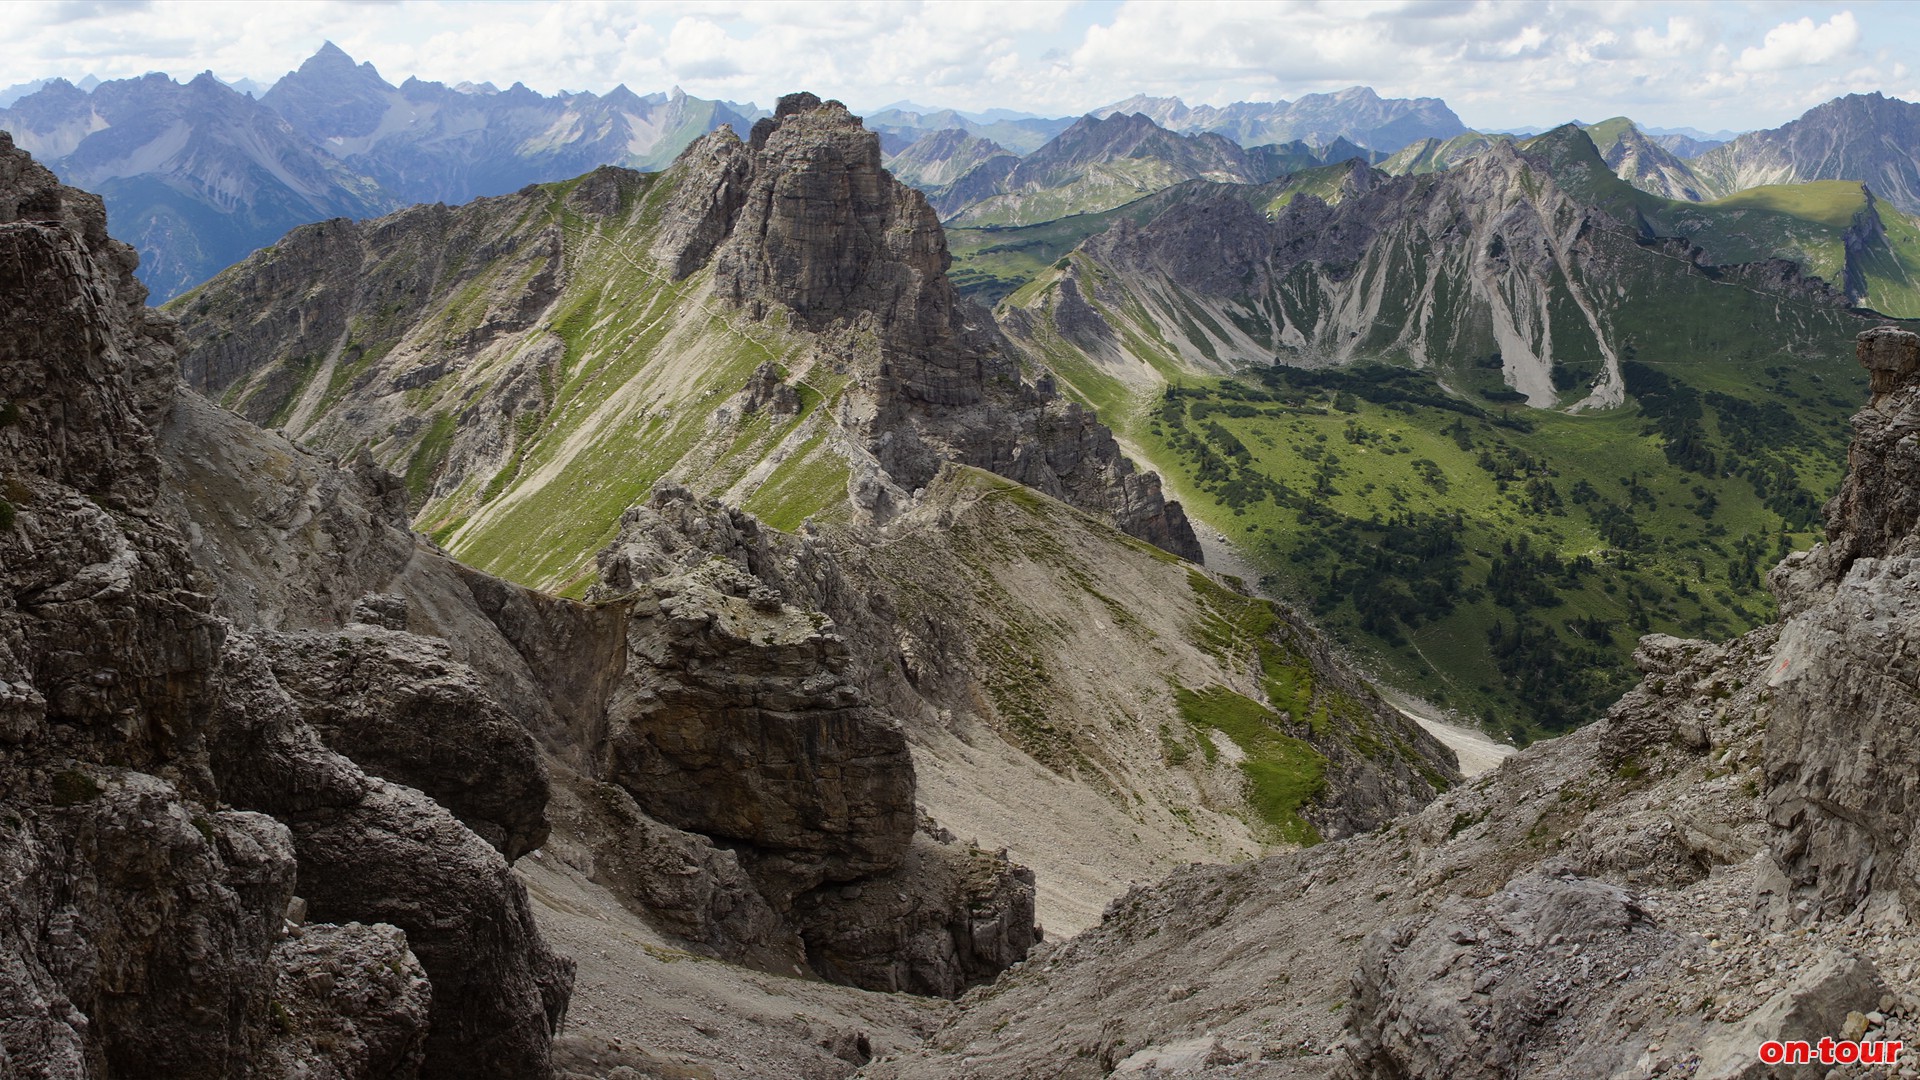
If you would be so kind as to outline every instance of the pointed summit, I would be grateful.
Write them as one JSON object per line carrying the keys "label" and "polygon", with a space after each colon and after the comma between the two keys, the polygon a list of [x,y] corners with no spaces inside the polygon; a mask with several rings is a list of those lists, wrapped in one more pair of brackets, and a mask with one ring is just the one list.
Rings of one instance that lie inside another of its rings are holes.
{"label": "pointed summit", "polygon": [[374,131],[398,95],[397,89],[384,80],[371,63],[357,63],[343,50],[329,40],[296,71],[285,75],[259,100],[299,128],[325,139],[363,137]]}
{"label": "pointed summit", "polygon": [[330,40],[327,40],[313,56],[303,63],[302,68],[337,66],[354,67],[355,62],[350,55]]}

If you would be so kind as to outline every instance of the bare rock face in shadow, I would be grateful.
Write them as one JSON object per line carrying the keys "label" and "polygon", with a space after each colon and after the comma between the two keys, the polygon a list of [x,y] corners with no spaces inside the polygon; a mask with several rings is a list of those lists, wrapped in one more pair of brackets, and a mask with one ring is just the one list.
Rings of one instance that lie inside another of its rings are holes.
{"label": "bare rock face in shadow", "polygon": [[[161,499],[157,432],[174,406],[177,374],[170,325],[144,308],[132,250],[107,238],[99,199],[62,187],[0,134],[0,380],[0,447],[8,464],[0,497],[0,744],[8,776],[0,851],[11,885],[0,899],[0,1024],[8,1065],[35,1073],[218,1077],[307,1059],[338,1076],[541,1076],[548,1070],[548,1042],[565,1010],[572,965],[547,953],[504,858],[423,794],[374,779],[324,745],[300,717],[253,643],[213,616],[183,531]],[[282,940],[296,879],[315,919],[383,926],[315,927],[305,948]],[[362,988],[350,998],[284,992],[307,975]]]}

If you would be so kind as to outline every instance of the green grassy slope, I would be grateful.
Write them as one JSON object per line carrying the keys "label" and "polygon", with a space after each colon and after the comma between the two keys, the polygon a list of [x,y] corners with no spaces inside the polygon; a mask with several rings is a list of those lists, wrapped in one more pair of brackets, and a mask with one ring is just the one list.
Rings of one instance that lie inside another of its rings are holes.
{"label": "green grassy slope", "polygon": [[1104,231],[1122,217],[1139,222],[1158,210],[1139,199],[1127,205],[1093,213],[1076,214],[1027,226],[951,227],[945,231],[954,262],[950,276],[958,290],[990,307],[1033,279],[1089,237]]}
{"label": "green grassy slope", "polygon": [[[847,375],[813,369],[814,353],[778,320],[755,321],[709,299],[710,270],[671,282],[649,254],[678,175],[605,171],[442,212],[448,221],[415,222],[430,210],[407,212],[368,248],[377,256],[332,301],[348,309],[344,333],[332,351],[265,365],[227,387],[226,402],[318,444],[348,451],[361,446],[404,479],[417,526],[465,562],[510,580],[577,596],[593,579],[593,555],[614,536],[621,513],[662,480],[729,495],[785,529],[844,510],[849,465],[824,411],[846,385]],[[798,411],[722,409],[767,362],[795,389]],[[189,318],[248,303],[223,281],[179,302]],[[273,272],[271,250],[233,272]]]}
{"label": "green grassy slope", "polygon": [[1818,507],[1837,483],[1844,458],[1844,414],[1859,400],[1851,365],[1738,362],[1722,366],[1681,362],[1627,367],[1639,406],[1579,416],[1464,401],[1445,393],[1424,373],[1375,366],[1317,372],[1275,367],[1247,377],[1190,381],[1167,389],[1136,429],[1137,445],[1169,474],[1181,498],[1268,569],[1267,585],[1297,600],[1340,637],[1383,661],[1399,682],[1523,740],[1590,720],[1636,677],[1626,659],[1639,633],[1729,637],[1772,615],[1761,574],[1783,553],[1814,541]]}
{"label": "green grassy slope", "polygon": [[[1817,300],[1776,294],[1736,272],[1702,271],[1670,247],[1617,233],[1592,236],[1568,266],[1623,370],[1628,406],[1578,415],[1528,408],[1502,383],[1499,350],[1468,312],[1465,285],[1408,269],[1437,256],[1409,237],[1389,236],[1344,271],[1378,298],[1376,317],[1353,322],[1353,365],[1316,371],[1270,365],[1276,312],[1305,327],[1327,294],[1310,270],[1272,280],[1273,296],[1202,297],[1169,282],[1129,279],[1078,250],[1066,262],[1110,336],[1064,335],[1050,317],[1062,271],[1050,268],[1008,302],[1028,307],[1021,338],[1062,383],[1118,429],[1200,518],[1224,531],[1266,572],[1269,587],[1293,599],[1402,683],[1503,733],[1527,738],[1591,720],[1635,677],[1628,658],[1640,632],[1726,637],[1771,617],[1761,575],[1787,549],[1807,546],[1844,463],[1846,419],[1862,399],[1865,378],[1852,361],[1852,336],[1877,321]],[[1589,325],[1563,286],[1552,282],[1539,309],[1551,324],[1561,404],[1582,392],[1599,363]],[[1427,296],[1426,367],[1417,369],[1388,315],[1411,310]],[[1623,185],[1600,165],[1592,184],[1626,201],[1665,204]],[[1241,370],[1222,375],[1216,356]],[[1238,333],[1238,352],[1221,350]]]}
{"label": "green grassy slope", "polygon": [[[463,561],[512,580],[574,593],[589,583],[592,554],[613,537],[621,513],[664,478],[716,493],[732,489],[778,450],[778,465],[735,494],[783,529],[844,503],[848,465],[825,436],[828,425],[820,411],[845,382],[824,372],[813,382],[789,369],[801,348],[775,324],[754,324],[702,301],[708,272],[669,283],[643,257],[669,189],[656,183],[637,196],[622,218],[594,223],[567,213],[558,187],[554,212],[562,215],[570,259],[569,280],[550,322],[565,345],[564,360],[546,375],[544,411],[519,417],[510,434],[513,450],[505,465],[489,477],[475,477],[423,505],[417,520]],[[716,426],[712,406],[740,391],[756,368],[771,361],[796,380],[802,409],[791,417],[759,411]]]}

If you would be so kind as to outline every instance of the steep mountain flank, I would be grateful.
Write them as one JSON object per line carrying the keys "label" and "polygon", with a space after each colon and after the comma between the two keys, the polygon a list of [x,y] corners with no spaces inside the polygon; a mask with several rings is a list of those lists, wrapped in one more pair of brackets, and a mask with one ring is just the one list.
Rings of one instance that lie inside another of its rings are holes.
{"label": "steep mountain flank", "polygon": [[869,1067],[874,1077],[1101,1076],[1114,1072],[1303,1077],[1584,1077],[1609,1075],[1788,1076],[1754,1060],[1765,1039],[1911,1039],[1920,1011],[1913,919],[1912,840],[1900,817],[1906,782],[1896,738],[1916,705],[1911,686],[1888,673],[1917,624],[1905,589],[1915,520],[1903,475],[1915,465],[1900,437],[1920,407],[1920,336],[1891,330],[1863,335],[1858,352],[1875,379],[1874,403],[1856,418],[1851,473],[1830,514],[1828,543],[1784,561],[1773,577],[1788,619],[1722,645],[1653,635],[1640,644],[1645,680],[1591,728],[1527,750],[1382,833],[1241,866],[1194,868],[1115,902],[1098,928],[1044,952],[967,1005],[925,1048]]}
{"label": "steep mountain flank", "polygon": [[1483,152],[1496,141],[1509,141],[1511,137],[1500,135],[1484,135],[1477,132],[1469,132],[1446,140],[1428,138],[1407,145],[1380,163],[1378,167],[1392,176],[1442,171]]}
{"label": "steep mountain flank", "polygon": [[[1538,141],[1527,152],[1500,143],[1446,172],[1370,182],[1335,205],[1282,188],[1279,196],[1231,186],[1185,199],[1142,227],[1120,225],[1088,241],[1044,289],[1031,290],[1005,324],[1054,359],[1062,346],[1085,355],[1088,375],[1133,384],[1158,381],[1181,371],[1222,371],[1275,360],[1312,365],[1374,357],[1435,367],[1462,388],[1481,386],[1489,372],[1535,407],[1605,408],[1625,400],[1619,367],[1624,350],[1679,349],[1688,333],[1711,333],[1711,321],[1661,322],[1653,333],[1653,310],[1775,304],[1771,298],[1722,287],[1729,273],[1697,266],[1699,256],[1661,246],[1600,202],[1632,190],[1611,176],[1584,136],[1574,131],[1583,159]],[[1800,310],[1788,323],[1838,328],[1840,295],[1816,280],[1779,289]],[[1051,309],[1053,331],[1031,329],[1030,316]],[[1077,380],[1075,368],[1056,365],[1064,378]],[[1482,367],[1479,359],[1498,356],[1498,368]],[[1262,204],[1279,204],[1270,222]]]}
{"label": "steep mountain flank", "polygon": [[945,187],[987,162],[999,159],[1018,159],[1016,155],[988,139],[977,137],[961,129],[943,129],[923,136],[904,149],[886,159],[887,170],[904,183],[928,192]]}
{"label": "steep mountain flank", "polygon": [[1907,213],[1920,213],[1920,161],[1914,148],[1920,147],[1920,105],[1877,94],[1849,94],[1816,107],[1798,119],[1776,129],[1750,132],[1696,157],[1688,164],[1718,194],[1724,195],[1756,187],[1822,180],[1845,180],[1866,184],[1879,196]]}
{"label": "steep mountain flank", "polygon": [[[927,925],[911,946],[880,937],[864,945],[872,971],[819,970],[881,989],[950,995],[1019,958],[1034,932],[1031,874],[962,846],[915,839],[915,776],[899,723],[868,705],[866,692],[844,679],[848,659],[824,616],[797,610],[759,580],[709,564],[728,550],[711,534],[679,540],[688,571],[629,576],[592,609],[529,592],[466,569],[410,539],[396,482],[370,467],[353,476],[187,394],[164,438],[179,513],[194,522],[194,556],[220,585],[218,608],[261,621],[252,635],[267,666],[321,736],[383,774],[418,786],[510,854],[543,845],[561,860],[554,872],[592,877],[609,896],[669,936],[665,943],[787,974],[809,970],[809,935],[868,926],[844,910],[829,924],[812,921],[810,892],[866,880],[912,900]],[[934,871],[949,865],[974,866],[972,893],[943,892]],[[999,936],[957,918],[961,911],[1002,926]],[[929,878],[897,876],[909,856]],[[287,590],[288,604],[262,587],[268,580]],[[301,559],[303,551],[335,552],[335,558]]]}
{"label": "steep mountain flank", "polygon": [[1684,160],[1641,132],[1638,127],[1625,117],[1617,117],[1586,127],[1587,132],[1608,165],[1617,176],[1641,190],[1669,199],[1699,202],[1708,198],[1708,187]]}
{"label": "steep mountain flank", "polygon": [[[361,446],[408,479],[421,522],[463,559],[531,584],[584,589],[593,551],[612,537],[620,513],[663,477],[725,494],[790,530],[810,515],[897,514],[946,458],[991,469],[1111,517],[1130,532],[1186,555],[1198,553],[1178,506],[1164,503],[1152,474],[1137,474],[1091,416],[1021,379],[985,315],[970,315],[947,282],[945,241],[924,200],[880,170],[876,141],[842,108],[795,100],[748,145],[725,132],[704,139],[659,179],[615,170],[456,209],[423,207],[366,225],[335,221],[303,229],[178,304],[188,339],[187,380],[255,417],[342,452]],[[573,464],[597,470],[593,485],[561,479]]]}
{"label": "steep mountain flank", "polygon": [[[187,375],[240,408],[409,473],[397,492],[453,552],[514,577],[637,605],[740,625],[683,657],[634,625],[627,650],[681,659],[683,701],[656,687],[616,712],[634,731],[579,727],[614,746],[636,779],[673,767],[657,728],[700,710],[742,711],[697,676],[721,656],[736,668],[777,642],[846,675],[777,691],[808,716],[835,717],[841,679],[905,725],[923,804],[943,826],[1032,866],[1043,922],[1075,930],[1123,885],[1190,858],[1230,856],[1372,827],[1452,781],[1448,754],[1324,655],[1305,628],[1131,536],[1192,550],[1183,515],[1121,457],[1109,431],[1044,387],[1025,384],[989,320],[954,296],[939,228],[922,198],[879,171],[877,143],[837,105],[795,96],[746,143],[718,132],[657,180],[615,170],[453,210],[422,208],[364,228],[340,222],[305,230],[178,304],[194,342]],[[831,852],[781,840],[778,859],[738,857],[771,911],[846,912],[809,894],[832,873],[887,873],[858,851]],[[749,957],[788,955],[757,904],[716,900],[710,915],[675,922]],[[746,850],[736,807],[680,818],[640,793],[635,809]],[[585,789],[556,786],[582,820],[621,821],[627,809],[594,809]],[[937,986],[978,977],[981,960],[957,960],[924,977]],[[835,945],[834,969],[874,971],[876,959]],[[816,638],[808,610],[830,617],[848,651]],[[972,872],[949,877],[958,899],[979,891]],[[636,856],[615,844],[593,857],[623,866]],[[741,503],[761,521],[704,500],[710,492]],[[375,580],[325,594],[395,591]],[[937,904],[906,920],[940,927]],[[984,957],[1012,954],[983,930]],[[786,596],[787,615],[755,604]],[[739,573],[709,564],[730,551]],[[770,678],[798,661],[768,659]],[[263,591],[262,609],[289,604]]]}

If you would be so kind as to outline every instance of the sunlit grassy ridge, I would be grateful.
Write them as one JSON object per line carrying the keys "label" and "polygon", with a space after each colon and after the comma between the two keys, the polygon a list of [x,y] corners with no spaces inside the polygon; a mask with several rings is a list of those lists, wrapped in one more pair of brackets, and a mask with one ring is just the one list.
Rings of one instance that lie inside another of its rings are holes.
{"label": "sunlit grassy ridge", "polygon": [[[848,465],[826,412],[846,383],[846,375],[820,369],[779,317],[757,322],[709,298],[710,270],[673,282],[650,254],[679,175],[606,171],[455,209],[459,228],[444,229],[446,252],[426,252],[411,232],[364,275],[376,285],[417,279],[418,259],[434,258],[431,291],[380,304],[361,301],[336,359],[284,364],[236,387],[237,405],[256,394],[278,403],[275,420],[323,430],[354,391],[395,396],[403,414],[370,448],[403,475],[418,527],[472,565],[515,581],[577,595],[592,581],[594,554],[614,536],[622,513],[664,479],[747,502],[779,527],[793,529],[810,516],[830,516],[844,504]],[[799,409],[779,412],[724,407],[769,363],[792,385]],[[544,304],[530,316],[512,311],[530,294]],[[374,367],[390,354],[405,357],[397,372]]]}

